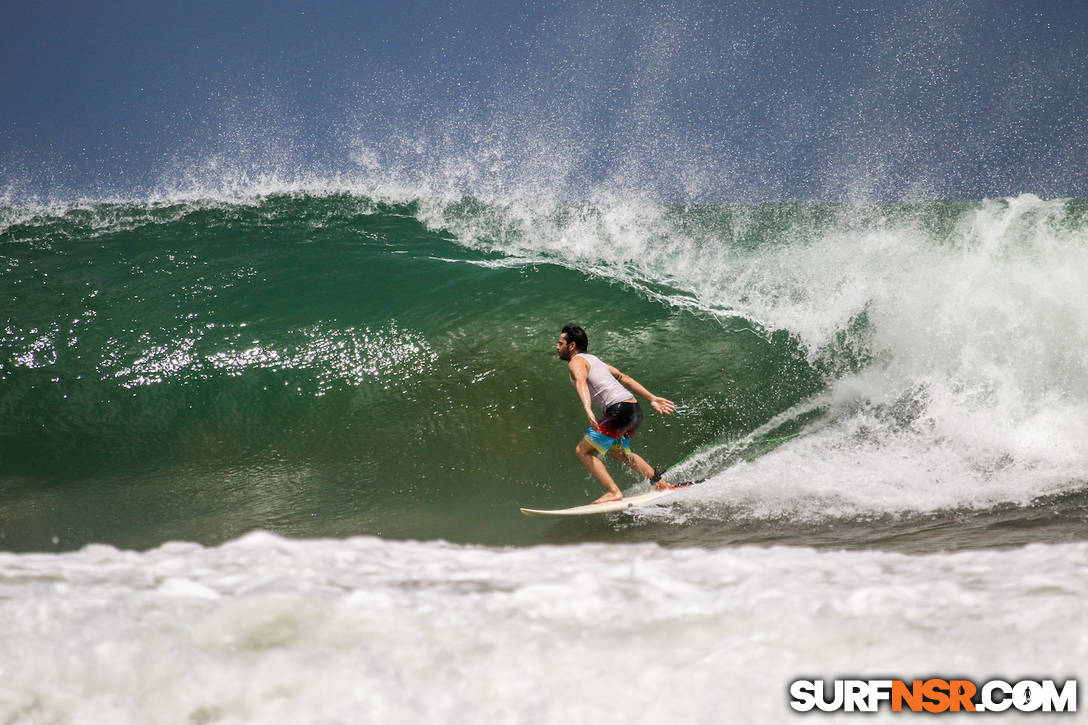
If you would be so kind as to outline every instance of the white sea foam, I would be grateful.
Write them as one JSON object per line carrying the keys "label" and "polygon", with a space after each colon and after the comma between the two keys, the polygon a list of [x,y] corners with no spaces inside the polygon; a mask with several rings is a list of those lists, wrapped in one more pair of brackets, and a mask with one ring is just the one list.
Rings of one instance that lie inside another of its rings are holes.
{"label": "white sea foam", "polygon": [[210,723],[351,722],[775,722],[788,720],[787,683],[796,677],[957,675],[974,678],[1039,676],[1074,677],[1088,665],[1088,637],[1083,603],[1088,594],[1088,544],[1034,545],[1011,551],[910,556],[880,552],[821,552],[797,548],[704,550],[602,544],[505,550],[361,538],[342,541],[293,541],[258,533],[216,548],[174,543],[143,554],[98,546],[62,555],[0,554],[0,716],[6,722]]}

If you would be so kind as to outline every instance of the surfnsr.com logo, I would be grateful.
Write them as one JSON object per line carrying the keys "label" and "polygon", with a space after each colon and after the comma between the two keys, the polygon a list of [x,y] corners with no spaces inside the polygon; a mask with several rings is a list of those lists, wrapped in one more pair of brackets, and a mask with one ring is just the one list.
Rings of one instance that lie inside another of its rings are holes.
{"label": "surfnsr.com logo", "polygon": [[816,710],[827,712],[876,712],[885,702],[894,713],[903,711],[936,713],[955,712],[1003,712],[1011,709],[1022,712],[1077,712],[1077,680],[1068,680],[1061,684],[1049,679],[1033,680],[1028,679],[1012,682],[996,679],[979,684],[969,680],[930,678],[925,680],[879,679],[837,679],[832,681],[799,679],[789,684],[790,706],[801,713]]}

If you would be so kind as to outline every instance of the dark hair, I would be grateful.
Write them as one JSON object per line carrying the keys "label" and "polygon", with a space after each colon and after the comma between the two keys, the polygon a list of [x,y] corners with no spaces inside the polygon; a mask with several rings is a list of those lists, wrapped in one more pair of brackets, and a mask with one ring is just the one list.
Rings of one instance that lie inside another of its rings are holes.
{"label": "dark hair", "polygon": [[574,342],[576,349],[580,352],[585,352],[588,348],[588,339],[585,330],[579,326],[567,325],[562,329],[562,333],[566,333],[566,338],[568,342]]}

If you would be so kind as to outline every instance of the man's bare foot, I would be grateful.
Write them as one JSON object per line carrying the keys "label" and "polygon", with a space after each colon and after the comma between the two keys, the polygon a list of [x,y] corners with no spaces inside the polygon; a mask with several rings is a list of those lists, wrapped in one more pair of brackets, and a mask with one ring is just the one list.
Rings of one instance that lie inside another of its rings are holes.
{"label": "man's bare foot", "polygon": [[592,502],[593,504],[604,503],[608,502],[619,501],[623,499],[622,493],[616,493],[608,492],[596,500]]}
{"label": "man's bare foot", "polygon": [[656,491],[664,491],[675,490],[675,487],[660,479],[655,485]]}

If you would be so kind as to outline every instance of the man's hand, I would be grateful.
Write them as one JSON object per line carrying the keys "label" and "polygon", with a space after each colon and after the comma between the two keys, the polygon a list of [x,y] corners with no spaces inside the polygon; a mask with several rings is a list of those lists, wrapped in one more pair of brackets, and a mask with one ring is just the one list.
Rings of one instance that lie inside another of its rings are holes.
{"label": "man's hand", "polygon": [[651,406],[658,412],[662,414],[669,415],[675,412],[676,407],[673,401],[657,396],[652,396],[650,399]]}

